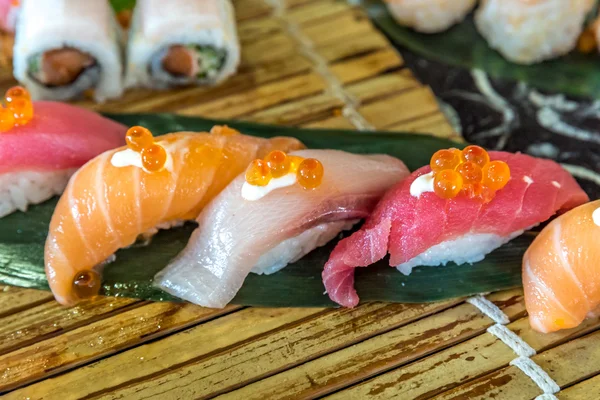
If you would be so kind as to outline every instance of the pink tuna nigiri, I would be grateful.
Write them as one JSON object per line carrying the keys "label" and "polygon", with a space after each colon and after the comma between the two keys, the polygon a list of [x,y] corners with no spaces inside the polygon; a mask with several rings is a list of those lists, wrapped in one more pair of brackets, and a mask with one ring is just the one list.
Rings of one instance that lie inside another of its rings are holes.
{"label": "pink tuna nigiri", "polygon": [[264,194],[263,190],[269,190],[269,186],[249,186],[243,174],[230,183],[203,211],[198,218],[199,227],[193,234],[187,246],[174,261],[156,276],[155,283],[162,289],[185,300],[208,307],[223,307],[233,299],[249,273],[270,274],[297,260],[315,248],[323,245],[370,213],[386,190],[408,175],[409,171],[400,160],[384,155],[359,155],[333,150],[303,150],[290,153],[296,157],[319,159],[323,167],[322,183],[314,189],[305,189],[295,182],[294,174],[289,174],[272,181],[272,192]]}
{"label": "pink tuna nigiri", "polygon": [[33,103],[34,112],[31,120],[24,125],[14,127],[4,132],[0,132],[0,218],[18,210],[25,211],[28,205],[42,202],[55,195],[62,193],[71,175],[86,162],[104,151],[123,145],[127,128],[123,125],[101,116],[94,112],[62,103],[40,101]]}
{"label": "pink tuna nigiri", "polygon": [[360,230],[340,242],[331,254],[323,272],[323,281],[330,298],[343,306],[354,307],[360,301],[354,287],[354,268],[368,266],[390,254],[390,264],[408,275],[414,266],[435,266],[452,261],[458,264],[480,261],[490,252],[530,228],[546,220],[558,211],[567,210],[588,201],[588,197],[570,174],[553,161],[540,159],[525,155],[502,152],[489,152],[491,161],[505,161],[510,168],[511,177],[505,187],[497,192],[494,198],[488,204],[461,195],[450,199],[443,199],[432,192],[421,193],[418,197],[411,193],[411,186],[416,179],[431,172],[430,166],[422,167],[386,194],[371,216]]}
{"label": "pink tuna nigiri", "polygon": [[10,33],[14,32],[17,14],[19,8],[20,0],[0,0],[0,29]]}

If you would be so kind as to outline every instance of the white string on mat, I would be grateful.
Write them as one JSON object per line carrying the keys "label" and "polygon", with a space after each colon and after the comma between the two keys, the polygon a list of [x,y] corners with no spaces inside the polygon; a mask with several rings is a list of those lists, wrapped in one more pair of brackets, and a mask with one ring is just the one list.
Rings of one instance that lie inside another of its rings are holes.
{"label": "white string on mat", "polygon": [[476,307],[485,315],[496,323],[486,330],[496,337],[509,347],[516,353],[518,357],[511,361],[510,365],[515,366],[528,376],[543,392],[544,394],[537,397],[536,400],[558,400],[553,394],[560,392],[560,387],[545,371],[530,358],[536,354],[536,351],[515,333],[505,326],[511,321],[506,314],[492,302],[487,299],[482,295],[478,295],[465,300],[469,303]]}
{"label": "white string on mat", "polygon": [[360,103],[356,98],[345,90],[343,86],[337,78],[331,71],[326,60],[315,50],[313,41],[305,35],[301,30],[298,25],[289,19],[286,14],[286,7],[283,0],[266,0],[274,8],[274,16],[283,22],[289,34],[299,45],[301,54],[311,61],[319,75],[324,79],[328,86],[328,91],[335,97],[343,102],[342,115],[348,119],[353,125],[357,129],[361,131],[371,131],[375,130],[374,126],[369,122],[358,112],[357,108]]}

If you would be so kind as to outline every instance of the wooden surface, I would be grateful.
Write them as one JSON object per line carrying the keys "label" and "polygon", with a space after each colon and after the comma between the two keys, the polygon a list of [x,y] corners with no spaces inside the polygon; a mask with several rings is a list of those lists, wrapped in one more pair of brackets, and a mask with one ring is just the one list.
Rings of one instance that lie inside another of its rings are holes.
{"label": "wooden surface", "polygon": [[[434,304],[409,305],[374,303],[351,309],[265,309],[230,306],[223,310],[211,310],[187,304],[153,303],[127,299],[103,298],[66,310],[53,301],[50,293],[0,286],[0,391],[6,399],[190,399],[194,398],[259,399],[301,398],[370,399],[481,398],[508,399],[533,398],[542,393],[523,372],[508,364],[516,354],[485,330],[494,323],[463,298]],[[218,88],[204,89],[194,88],[163,93],[132,91],[121,100],[99,106],[82,103],[105,112],[166,111],[217,118],[237,118],[283,125],[428,132],[436,135],[455,138],[430,89],[421,85],[403,65],[403,60],[360,10],[336,0],[289,0],[284,14],[276,13],[266,0],[237,0],[236,6],[244,58],[239,74]],[[577,329],[549,335],[535,334],[528,324],[521,290],[514,290],[487,296],[511,318],[508,326],[539,353],[533,358],[564,390],[557,396],[561,399],[587,399],[600,392],[600,322],[592,319]],[[14,84],[6,70],[0,78],[2,88]]]}

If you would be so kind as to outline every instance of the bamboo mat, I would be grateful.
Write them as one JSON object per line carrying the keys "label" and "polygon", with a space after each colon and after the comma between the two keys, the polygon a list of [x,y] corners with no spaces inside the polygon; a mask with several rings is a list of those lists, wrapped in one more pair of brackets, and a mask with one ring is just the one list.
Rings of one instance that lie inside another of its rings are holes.
{"label": "bamboo mat", "polygon": [[[47,292],[0,286],[0,390],[6,399],[184,399],[216,397],[230,399],[330,398],[335,399],[432,399],[509,399],[534,398],[542,393],[529,377],[510,363],[517,355],[487,330],[495,322],[463,299],[416,305],[373,303],[350,309],[272,309],[231,306],[219,311],[186,304],[152,303],[129,299],[103,298],[68,309],[60,307]],[[374,129],[425,132],[444,137],[454,137],[429,88],[420,84],[404,66],[402,58],[373,26],[362,11],[338,0],[287,0],[282,8],[278,0],[239,0],[235,2],[243,50],[243,62],[239,74],[218,88],[181,90],[163,93],[140,91],[128,92],[123,99],[103,105],[81,104],[103,111],[124,112],[165,111],[216,118],[236,118],[276,124],[326,128]],[[529,326],[520,289],[486,296],[511,319],[507,327],[539,353],[531,358],[564,390],[557,394],[558,399],[600,399],[600,322],[592,319],[577,329],[546,335],[536,334]],[[2,89],[14,84],[6,70],[0,76]]]}

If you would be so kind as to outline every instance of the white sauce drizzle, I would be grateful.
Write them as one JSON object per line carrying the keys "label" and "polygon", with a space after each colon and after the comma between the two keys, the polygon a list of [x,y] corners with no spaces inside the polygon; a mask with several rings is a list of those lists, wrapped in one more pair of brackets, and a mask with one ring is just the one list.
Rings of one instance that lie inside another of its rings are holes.
{"label": "white sauce drizzle", "polygon": [[531,184],[534,182],[532,178],[528,176],[525,175],[523,178],[523,181],[528,184],[530,185]]}
{"label": "white sauce drizzle", "polygon": [[414,180],[410,187],[410,194],[413,196],[418,198],[422,194],[426,192],[434,192],[434,175],[433,171],[431,172],[420,176]]}
{"label": "white sauce drizzle", "polygon": [[[114,167],[121,168],[130,166],[134,166],[144,170],[145,172],[150,173],[150,171],[148,171],[144,168],[142,163],[141,154],[128,148],[127,149],[114,153],[111,159],[111,163]],[[173,171],[173,161],[169,151],[166,151],[167,157],[164,168],[171,172]]]}
{"label": "white sauce drizzle", "polygon": [[297,181],[296,174],[294,173],[290,173],[282,177],[276,178],[272,178],[266,186],[260,186],[252,185],[247,182],[244,182],[241,192],[242,196],[245,200],[252,201],[258,200],[262,198],[271,192],[277,189],[294,185]]}
{"label": "white sauce drizzle", "polygon": [[600,208],[598,208],[592,213],[592,218],[595,225],[600,226]]}
{"label": "white sauce drizzle", "polygon": [[557,188],[561,188],[561,184],[556,181],[552,181],[551,184]]}

